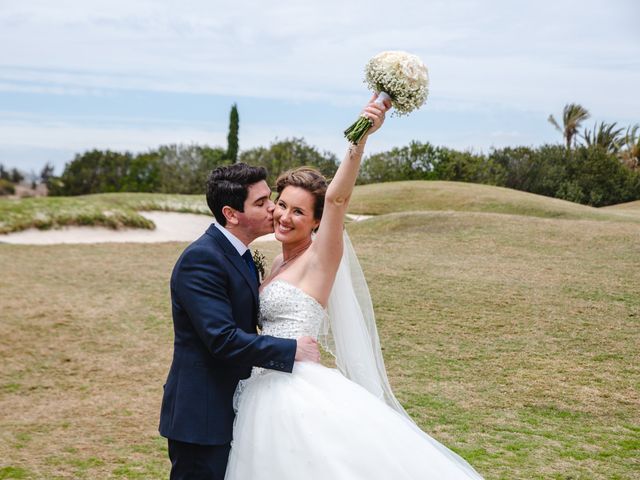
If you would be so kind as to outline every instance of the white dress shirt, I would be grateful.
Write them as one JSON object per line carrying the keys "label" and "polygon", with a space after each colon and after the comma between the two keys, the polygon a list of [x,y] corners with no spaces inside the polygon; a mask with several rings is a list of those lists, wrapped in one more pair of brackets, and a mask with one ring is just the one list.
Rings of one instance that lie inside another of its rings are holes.
{"label": "white dress shirt", "polygon": [[222,233],[230,242],[238,252],[242,256],[249,248],[240,240],[228,230],[224,227],[217,223],[214,223],[215,227],[222,232]]}

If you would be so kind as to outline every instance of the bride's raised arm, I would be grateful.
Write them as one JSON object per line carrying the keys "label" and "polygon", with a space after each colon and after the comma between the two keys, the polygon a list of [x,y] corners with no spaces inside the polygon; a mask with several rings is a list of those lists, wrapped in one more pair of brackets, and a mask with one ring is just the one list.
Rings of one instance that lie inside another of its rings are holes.
{"label": "bride's raised arm", "polygon": [[368,136],[375,132],[384,123],[385,111],[391,107],[390,103],[380,106],[374,102],[378,95],[374,95],[364,109],[362,114],[372,120],[373,124],[367,133],[357,145],[350,145],[343,160],[328,187],[325,197],[324,211],[313,246],[315,276],[322,272],[324,278],[330,277],[329,290],[341,259],[343,248],[343,238],[342,233],[344,222],[344,218],[358,174],[364,149]]}

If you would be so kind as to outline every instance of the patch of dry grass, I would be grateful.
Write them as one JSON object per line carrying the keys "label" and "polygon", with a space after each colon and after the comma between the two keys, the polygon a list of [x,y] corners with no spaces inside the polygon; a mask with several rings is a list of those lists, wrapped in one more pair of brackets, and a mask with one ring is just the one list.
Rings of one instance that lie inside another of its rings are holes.
{"label": "patch of dry grass", "polygon": [[38,247],[0,247],[4,273],[1,286],[0,355],[4,363],[0,380],[0,463],[25,469],[28,478],[160,478],[165,474],[165,443],[158,438],[156,427],[163,382],[170,361],[172,336],[167,282],[171,267],[184,245],[161,244],[157,245],[102,245]]}
{"label": "patch of dry grass", "polygon": [[640,200],[636,200],[638,201],[634,201],[616,205],[609,206],[607,207],[603,207],[603,209],[619,210],[635,210],[640,211]]}
{"label": "patch of dry grass", "polygon": [[[640,302],[639,285],[640,231],[636,224],[582,220],[559,220],[485,213],[431,212],[389,215],[350,225],[350,232],[370,284],[390,379],[401,402],[426,431],[464,455],[488,479],[632,479],[640,467],[640,355]],[[0,478],[167,478],[166,442],[156,434],[162,387],[173,352],[168,283],[172,266],[185,244],[106,245],[24,246],[0,245],[4,277],[0,280],[0,356],[4,362],[0,377]],[[257,245],[271,259],[278,250],[277,243]]]}
{"label": "patch of dry grass", "polygon": [[636,201],[630,202],[625,203],[602,208],[602,210],[611,212],[615,212],[617,214],[631,215],[640,218],[640,200]]}
{"label": "patch of dry grass", "polygon": [[640,466],[640,294],[637,288],[640,278],[640,231],[636,225],[608,222],[554,220],[492,214],[434,213],[389,215],[350,226],[372,290],[387,363],[397,395],[423,427],[468,458],[487,478],[524,479],[632,478]]}

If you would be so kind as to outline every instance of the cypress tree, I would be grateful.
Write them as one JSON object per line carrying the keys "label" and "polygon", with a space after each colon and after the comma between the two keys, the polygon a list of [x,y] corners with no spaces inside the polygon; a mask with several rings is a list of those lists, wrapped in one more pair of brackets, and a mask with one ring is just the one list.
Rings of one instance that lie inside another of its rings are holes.
{"label": "cypress tree", "polygon": [[236,163],[237,161],[239,145],[238,135],[239,129],[239,117],[237,107],[238,106],[234,103],[231,108],[229,122],[228,144],[227,151],[227,157],[232,163]]}

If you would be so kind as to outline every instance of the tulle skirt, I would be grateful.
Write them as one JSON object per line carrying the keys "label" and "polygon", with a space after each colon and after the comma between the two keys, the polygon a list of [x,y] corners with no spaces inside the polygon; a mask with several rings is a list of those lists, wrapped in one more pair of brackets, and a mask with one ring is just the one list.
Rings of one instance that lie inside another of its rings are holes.
{"label": "tulle skirt", "polygon": [[315,363],[296,362],[292,374],[266,370],[247,381],[238,400],[238,410],[227,471],[226,480],[284,480],[288,479],[323,480],[382,479],[387,480],[420,479],[448,480],[481,478],[466,462],[420,430],[411,422],[360,386],[348,380],[338,371]]}

